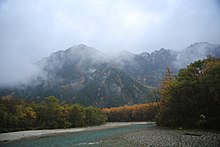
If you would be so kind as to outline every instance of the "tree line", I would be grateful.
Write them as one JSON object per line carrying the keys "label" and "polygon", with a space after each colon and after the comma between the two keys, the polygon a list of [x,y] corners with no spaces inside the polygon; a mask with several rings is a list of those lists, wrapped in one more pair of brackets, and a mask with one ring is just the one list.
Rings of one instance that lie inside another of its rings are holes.
{"label": "tree line", "polygon": [[9,96],[3,96],[0,100],[0,132],[5,132],[18,130],[35,129],[42,129],[49,128],[47,129],[60,128],[80,127],[98,125],[105,123],[107,119],[106,115],[98,108],[90,106],[91,107],[84,107],[77,104],[68,104],[59,101],[56,97],[52,96],[46,97],[43,101],[39,102],[30,102],[19,99],[12,99],[12,96],[8,95]]}
{"label": "tree line", "polygon": [[90,126],[103,124],[107,121],[112,122],[118,122],[141,121],[154,121],[154,119],[159,110],[159,103],[157,102],[143,104],[139,104],[131,106],[123,106],[110,108],[106,108],[100,109],[92,106],[88,107],[84,107],[78,104],[69,104],[59,101],[56,97],[52,96],[46,97],[43,101],[39,102],[29,101],[25,101],[21,99],[14,99],[11,95],[7,95],[0,98],[0,132],[5,132],[22,130],[33,129],[46,129],[65,128],[69,128]]}
{"label": "tree line", "polygon": [[107,115],[108,119],[108,121],[113,122],[123,122],[140,121],[154,121],[154,119],[157,114],[159,110],[159,103],[157,102],[154,102],[150,103],[142,104],[138,104],[131,106],[124,106],[108,108],[103,108],[102,111]]}
{"label": "tree line", "polygon": [[180,70],[176,76],[172,76],[169,69],[167,69],[159,91],[160,95],[160,110],[157,116],[157,123],[160,125],[175,127],[183,127],[211,128],[220,129],[220,60],[212,57],[208,57],[207,59],[197,61]]}

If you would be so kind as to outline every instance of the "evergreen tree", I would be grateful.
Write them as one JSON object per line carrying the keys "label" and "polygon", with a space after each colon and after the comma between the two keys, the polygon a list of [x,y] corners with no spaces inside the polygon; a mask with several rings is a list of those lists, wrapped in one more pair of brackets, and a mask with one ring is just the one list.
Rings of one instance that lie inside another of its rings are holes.
{"label": "evergreen tree", "polygon": [[165,83],[168,83],[163,81],[161,88],[161,102],[160,113],[158,116],[158,123],[169,126],[194,127],[199,127],[220,128],[220,82],[220,59],[209,58],[202,61],[197,61],[191,64],[185,68],[180,70],[178,74],[175,78],[171,80],[169,88],[166,89]]}

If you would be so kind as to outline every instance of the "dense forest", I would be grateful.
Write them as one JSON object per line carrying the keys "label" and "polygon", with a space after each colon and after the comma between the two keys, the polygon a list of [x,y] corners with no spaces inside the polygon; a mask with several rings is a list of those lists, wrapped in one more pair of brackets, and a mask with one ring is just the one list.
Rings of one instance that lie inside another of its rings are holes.
{"label": "dense forest", "polygon": [[143,104],[139,104],[131,106],[123,106],[119,107],[107,108],[100,109],[92,106],[88,107],[84,107],[77,104],[68,104],[59,101],[56,97],[52,96],[46,97],[42,102],[27,101],[19,99],[15,99],[10,95],[1,97],[0,102],[0,132],[4,132],[20,130],[35,129],[45,129],[64,128],[81,127],[98,125],[103,124],[107,121],[112,122],[117,122],[140,121],[153,121],[155,117],[159,110],[159,102]]}
{"label": "dense forest", "polygon": [[92,106],[88,107],[84,107],[77,104],[67,104],[63,102],[59,102],[57,98],[53,96],[46,97],[42,102],[26,101],[19,99],[14,99],[9,95],[1,98],[0,101],[0,132],[4,132],[20,130],[33,129],[45,129],[64,128],[81,127],[97,125],[103,124],[107,121],[112,122],[117,122],[140,121],[154,121],[154,119],[159,110],[159,104],[158,102],[142,104],[139,104],[131,106],[123,106],[119,107],[107,108],[100,109]]}
{"label": "dense forest", "polygon": [[212,57],[208,57],[208,59],[200,60],[195,62],[180,70],[177,76],[172,76],[168,67],[160,88],[160,110],[157,116],[157,121],[159,125],[175,127],[211,128],[220,129],[220,59],[216,59]]}
{"label": "dense forest", "polygon": [[63,102],[59,102],[59,100],[53,96],[46,97],[42,102],[32,102],[24,101],[19,99],[15,100],[10,97],[12,96],[3,96],[0,101],[0,132],[5,132],[18,130],[33,129],[43,129],[47,128],[51,129],[56,128],[61,128],[80,127],[98,125],[105,123],[107,119],[104,113],[98,108],[90,106],[91,107],[84,107],[77,104],[67,104]]}

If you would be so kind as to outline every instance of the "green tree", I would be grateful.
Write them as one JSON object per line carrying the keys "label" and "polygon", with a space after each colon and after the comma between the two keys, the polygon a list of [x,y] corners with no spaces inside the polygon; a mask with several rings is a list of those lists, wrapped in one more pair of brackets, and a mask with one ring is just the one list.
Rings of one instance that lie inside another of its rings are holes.
{"label": "green tree", "polygon": [[93,125],[91,126],[95,125],[99,125],[105,123],[106,119],[106,117],[104,113],[99,109],[95,107],[94,107],[90,106],[92,107],[87,107],[85,108],[86,116],[86,125]]}
{"label": "green tree", "polygon": [[[161,108],[159,118],[159,123],[170,126],[196,127],[207,127],[211,128],[215,127],[219,128],[220,120],[219,111],[220,113],[220,75],[220,59],[208,58],[208,59],[196,61],[185,68],[180,70],[177,76],[171,81],[170,88],[164,91],[168,94],[169,98],[163,108],[161,103]],[[160,98],[162,99],[163,94]]]}
{"label": "green tree", "polygon": [[15,108],[15,116],[18,118],[20,127],[26,128],[30,128],[30,127],[34,126],[36,117],[36,113],[33,109],[32,107],[23,105],[16,105]]}
{"label": "green tree", "polygon": [[7,129],[12,129],[17,127],[18,125],[18,118],[14,115],[12,113],[8,112],[6,107],[1,104],[0,105],[0,121],[1,119],[0,124],[0,132],[6,132],[9,130]]}
{"label": "green tree", "polygon": [[37,105],[37,109],[38,119],[39,121],[42,125],[42,127],[57,128],[59,127],[59,122],[61,118],[58,118],[61,116],[63,108],[59,105],[59,101],[56,97],[52,96],[49,96],[44,99],[43,103],[41,103],[38,107]]}
{"label": "green tree", "polygon": [[85,121],[86,117],[85,113],[85,109],[81,106],[77,104],[76,105],[72,105],[71,108],[69,116],[69,120],[72,125],[72,127],[80,127],[85,126]]}

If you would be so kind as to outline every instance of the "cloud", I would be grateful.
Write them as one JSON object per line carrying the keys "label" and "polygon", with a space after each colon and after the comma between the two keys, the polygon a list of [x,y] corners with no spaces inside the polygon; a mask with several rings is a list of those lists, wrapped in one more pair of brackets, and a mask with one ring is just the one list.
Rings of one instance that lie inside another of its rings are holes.
{"label": "cloud", "polygon": [[[0,66],[5,68],[0,71],[0,81],[6,80],[6,73],[10,73],[11,80],[18,75],[22,75],[31,69],[31,64],[55,51],[68,48],[74,45],[82,43],[96,48],[104,52],[118,52],[124,50],[131,52],[139,53],[145,51],[150,52],[161,47],[180,50],[186,47],[193,42],[201,41],[205,41],[213,43],[220,43],[220,4],[218,0],[196,0],[192,1],[188,0],[146,0],[63,0],[27,0],[0,0],[0,53],[3,58],[0,59]],[[17,70],[17,75],[12,73],[13,69],[21,69],[20,73]]]}
{"label": "cloud", "polygon": [[[20,53],[12,53],[2,52],[2,50],[0,56],[1,60],[1,64],[0,79],[0,87],[8,87],[15,86],[19,84],[25,85],[30,83],[31,81],[39,75],[41,74],[41,70],[34,64],[32,63],[21,55]],[[4,54],[7,54],[7,56],[4,56]]]}

